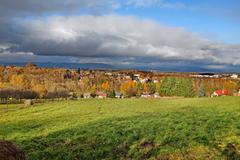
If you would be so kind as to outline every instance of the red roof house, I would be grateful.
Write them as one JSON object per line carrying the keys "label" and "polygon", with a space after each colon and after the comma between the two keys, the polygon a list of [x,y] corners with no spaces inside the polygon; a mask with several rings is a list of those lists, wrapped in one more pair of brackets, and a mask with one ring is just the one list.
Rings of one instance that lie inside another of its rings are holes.
{"label": "red roof house", "polygon": [[212,96],[224,96],[229,95],[229,94],[228,90],[217,90],[213,92]]}
{"label": "red roof house", "polygon": [[103,92],[97,92],[96,94],[98,98],[107,98],[107,94]]}

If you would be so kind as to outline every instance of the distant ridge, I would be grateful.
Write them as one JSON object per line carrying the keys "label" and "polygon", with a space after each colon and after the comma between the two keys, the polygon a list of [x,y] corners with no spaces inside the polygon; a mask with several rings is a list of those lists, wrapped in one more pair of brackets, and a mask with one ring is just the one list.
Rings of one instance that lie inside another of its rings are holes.
{"label": "distant ridge", "polygon": [[[81,69],[117,69],[116,67],[108,64],[100,63],[46,63],[36,62],[32,62],[35,64],[39,67],[54,68],[63,68],[76,69],[80,68]],[[3,65],[8,66],[6,65],[13,66],[24,66],[28,63],[1,63],[0,61],[0,65]]]}
{"label": "distant ridge", "polygon": [[[32,62],[35,64],[39,67],[50,68],[61,68],[72,69],[76,69],[81,68],[79,69],[106,70],[130,70],[151,71],[170,72],[198,72],[203,73],[201,72],[221,73],[240,73],[238,68],[214,69],[215,68],[200,67],[188,65],[182,66],[160,66],[150,67],[146,65],[142,66],[133,66],[113,65],[102,63],[62,63],[44,62]],[[0,62],[0,65],[11,66],[24,66],[28,63],[26,62]]]}

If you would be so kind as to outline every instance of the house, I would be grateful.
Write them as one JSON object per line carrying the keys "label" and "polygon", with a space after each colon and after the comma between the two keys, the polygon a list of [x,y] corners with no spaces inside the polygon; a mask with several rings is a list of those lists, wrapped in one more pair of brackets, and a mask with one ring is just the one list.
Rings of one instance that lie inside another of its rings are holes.
{"label": "house", "polygon": [[122,96],[122,94],[118,92],[115,93],[115,98],[121,98]]}
{"label": "house", "polygon": [[101,98],[102,99],[103,98],[107,98],[107,94],[103,92],[97,92],[96,94],[97,98]]}
{"label": "house", "polygon": [[224,96],[229,95],[229,92],[226,90],[216,90],[216,92],[215,90],[211,96],[212,97],[220,96]]}
{"label": "house", "polygon": [[153,83],[159,83],[159,81],[157,80],[153,80]]}
{"label": "house", "polygon": [[233,94],[233,96],[240,96],[240,88],[238,92]]}
{"label": "house", "polygon": [[139,80],[140,76],[140,74],[134,74],[133,76],[135,80]]}
{"label": "house", "polygon": [[125,76],[125,79],[131,79],[131,76],[127,76],[129,75]]}
{"label": "house", "polygon": [[236,74],[232,74],[230,77],[233,79],[238,79],[238,75]]}
{"label": "house", "polygon": [[132,78],[135,82],[139,82],[140,80],[139,81],[140,77],[140,74],[134,74]]}
{"label": "house", "polygon": [[208,78],[214,77],[214,73],[200,73],[199,75],[203,77],[207,77],[205,78],[210,77]]}
{"label": "house", "polygon": [[153,97],[156,98],[160,98],[160,97],[159,93],[154,93]]}
{"label": "house", "polygon": [[150,81],[148,78],[142,78],[144,79],[140,79],[141,84],[142,83],[146,83]]}
{"label": "house", "polygon": [[139,79],[140,75],[141,74],[134,74],[134,77],[138,77]]}
{"label": "house", "polygon": [[83,98],[87,98],[85,99],[90,98],[91,98],[91,94],[89,93],[84,93],[83,96]]}
{"label": "house", "polygon": [[74,92],[69,92],[69,99],[73,99],[77,97],[76,96]]}
{"label": "house", "polygon": [[112,76],[112,73],[111,72],[107,72],[106,74],[105,72],[105,75],[110,76]]}
{"label": "house", "polygon": [[143,93],[141,96],[141,98],[150,98],[152,96],[148,93]]}
{"label": "house", "polygon": [[240,98],[240,88],[237,93],[234,94],[234,96],[239,96]]}

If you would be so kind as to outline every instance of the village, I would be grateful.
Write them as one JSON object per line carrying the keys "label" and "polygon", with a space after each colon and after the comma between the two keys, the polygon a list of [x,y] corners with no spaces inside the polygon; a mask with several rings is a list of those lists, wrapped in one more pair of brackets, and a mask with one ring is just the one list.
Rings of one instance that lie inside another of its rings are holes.
{"label": "village", "polygon": [[[103,74],[107,76],[111,79],[114,79],[122,81],[132,81],[135,83],[143,83],[141,84],[148,83],[152,83],[157,84],[161,82],[161,77],[166,75],[171,76],[182,76],[198,78],[212,78],[219,79],[232,80],[230,79],[236,80],[240,80],[240,76],[237,74],[221,73],[223,74],[204,73],[194,74],[194,75],[187,73],[182,73],[182,75],[179,75],[179,73],[165,73],[151,72],[131,71],[81,71],[80,76],[79,83],[80,85],[85,76],[86,77],[90,79],[93,79],[95,74]],[[109,96],[104,92],[99,91],[101,92],[96,92],[96,97],[95,96],[91,96],[91,93],[89,92],[83,94],[83,98],[107,98]],[[229,96],[231,95],[229,91],[223,89],[219,89],[214,91],[211,95],[211,97],[224,96]],[[147,92],[143,92],[139,97],[140,98],[160,98],[160,96],[158,92],[152,93]],[[124,95],[120,92],[115,92],[115,98],[124,98]],[[240,96],[240,87],[237,93],[236,91],[232,96]]]}
{"label": "village", "polygon": [[100,98],[98,99],[107,98],[154,98],[187,97],[203,97],[232,96],[240,96],[240,78],[239,74],[235,73],[185,73],[150,71],[126,70],[94,70],[82,69],[48,68],[41,68],[32,63],[28,63],[25,67],[9,66],[0,66],[0,97],[2,102],[6,102],[6,99],[17,99],[17,102],[23,99],[63,99]]}

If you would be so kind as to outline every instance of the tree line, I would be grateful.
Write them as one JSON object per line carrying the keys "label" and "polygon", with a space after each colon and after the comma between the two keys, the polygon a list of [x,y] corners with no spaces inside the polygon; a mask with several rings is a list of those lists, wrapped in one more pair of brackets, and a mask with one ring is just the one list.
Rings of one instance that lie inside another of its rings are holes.
{"label": "tree line", "polygon": [[46,99],[56,99],[65,98],[69,98],[70,95],[68,91],[64,90],[60,91],[49,92],[41,98],[39,95],[40,94],[35,91],[29,90],[25,90],[7,89],[0,89],[0,103],[9,103],[7,102],[13,103],[13,102],[17,103],[21,103],[21,100],[26,99],[35,99],[39,98]]}

